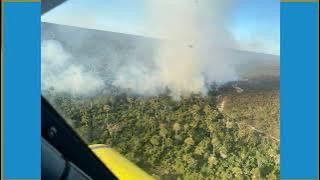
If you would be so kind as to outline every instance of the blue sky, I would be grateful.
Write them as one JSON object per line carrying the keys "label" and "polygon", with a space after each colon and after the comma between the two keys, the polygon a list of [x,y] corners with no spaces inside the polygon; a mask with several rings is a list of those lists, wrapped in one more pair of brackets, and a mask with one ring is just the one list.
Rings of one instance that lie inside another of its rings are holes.
{"label": "blue sky", "polygon": [[[70,0],[59,7],[42,16],[42,21],[76,26],[131,34],[146,35],[150,35],[144,30],[145,24],[145,0]],[[234,0],[232,12],[231,13],[226,20],[227,28],[232,34],[238,45],[239,49],[278,55],[280,50],[280,5],[279,0]]]}

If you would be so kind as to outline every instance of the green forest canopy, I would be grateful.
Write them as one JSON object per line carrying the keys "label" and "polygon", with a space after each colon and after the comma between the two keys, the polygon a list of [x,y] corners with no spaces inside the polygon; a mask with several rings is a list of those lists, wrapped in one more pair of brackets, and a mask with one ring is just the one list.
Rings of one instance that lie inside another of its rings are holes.
{"label": "green forest canopy", "polygon": [[[266,136],[236,122],[244,118],[245,110],[255,112],[255,108],[242,108],[236,112],[233,105],[227,116],[220,112],[217,107],[217,94],[213,92],[206,96],[196,94],[186,97],[182,97],[179,102],[166,95],[162,95],[154,97],[136,97],[123,94],[111,96],[100,96],[89,98],[77,98],[61,94],[45,95],[58,110],[65,116],[67,120],[78,133],[88,144],[101,143],[106,144],[112,147],[152,175],[160,179],[269,179],[279,179],[279,142],[272,140]],[[269,111],[279,112],[278,105]],[[258,108],[268,105],[260,104]],[[231,116],[230,112],[235,112]],[[261,98],[258,93],[257,97]]]}

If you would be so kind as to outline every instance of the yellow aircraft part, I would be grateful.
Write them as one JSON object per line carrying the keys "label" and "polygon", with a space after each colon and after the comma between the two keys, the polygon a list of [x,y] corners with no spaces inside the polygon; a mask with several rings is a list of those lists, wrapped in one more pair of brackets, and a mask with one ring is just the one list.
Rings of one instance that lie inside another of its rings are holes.
{"label": "yellow aircraft part", "polygon": [[155,180],[155,178],[154,178],[145,172],[126,158],[111,148],[106,145],[102,144],[94,144],[96,145],[91,145],[89,146],[92,150],[100,159],[114,174],[119,180]]}

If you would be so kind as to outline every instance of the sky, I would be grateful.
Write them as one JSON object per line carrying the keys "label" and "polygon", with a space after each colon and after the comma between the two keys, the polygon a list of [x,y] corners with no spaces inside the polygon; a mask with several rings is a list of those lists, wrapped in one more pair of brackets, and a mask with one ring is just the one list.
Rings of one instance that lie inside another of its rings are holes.
{"label": "sky", "polygon": [[[70,0],[42,16],[42,21],[73,26],[131,34],[146,36],[157,37],[157,35],[147,31],[146,28],[146,20],[147,16],[145,2],[149,0]],[[232,4],[232,11],[229,12],[226,19],[226,27],[231,33],[237,44],[237,48],[243,50],[270,54],[279,55],[280,51],[280,0],[235,0]],[[188,1],[202,1],[200,0],[185,0]]]}

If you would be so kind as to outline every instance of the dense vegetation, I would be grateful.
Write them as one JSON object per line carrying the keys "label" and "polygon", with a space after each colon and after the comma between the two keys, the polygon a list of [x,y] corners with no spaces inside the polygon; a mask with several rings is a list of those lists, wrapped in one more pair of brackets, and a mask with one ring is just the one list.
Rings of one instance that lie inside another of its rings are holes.
{"label": "dense vegetation", "polygon": [[262,131],[266,134],[275,138],[279,139],[279,108],[280,110],[279,103],[279,90],[273,90],[271,91],[247,92],[239,94],[232,93],[224,96],[225,105],[224,109],[225,115],[233,117],[239,122],[243,122],[256,128]]}
{"label": "dense vegetation", "polygon": [[251,79],[245,82],[238,82],[237,85],[241,87],[244,91],[242,93],[238,93],[232,88],[228,87],[224,88],[223,92],[219,98],[219,103],[224,102],[224,109],[223,114],[233,119],[238,122],[244,123],[248,125],[252,126],[258,129],[267,135],[276,138],[274,139],[279,139],[280,107],[279,88],[279,78],[268,76],[270,77],[261,77],[257,79]]}
{"label": "dense vegetation", "polygon": [[232,119],[222,114],[217,107],[216,93],[211,92],[209,96],[202,96],[195,94],[188,97],[182,97],[180,101],[174,101],[171,97],[164,95],[153,97],[139,97],[129,96],[125,94],[87,98],[77,98],[66,95],[46,95],[54,105],[61,112],[80,135],[88,144],[97,143],[108,144],[149,173],[160,179],[260,179],[279,179],[279,144],[266,136],[247,127],[235,122],[238,114],[235,112]]}
{"label": "dense vegetation", "polygon": [[[142,168],[150,174],[160,179],[193,179],[198,180],[207,179],[222,180],[237,179],[248,180],[279,179],[279,142],[271,138],[270,135],[277,138],[279,133],[279,57],[275,56],[249,52],[230,50],[230,56],[238,74],[243,80],[235,83],[245,91],[238,94],[233,86],[235,82],[231,82],[218,91],[211,91],[207,97],[194,94],[189,97],[182,97],[180,101],[175,101],[170,97],[166,95],[151,97],[128,96],[125,90],[120,90],[109,85],[120,65],[138,60],[147,64],[153,55],[153,47],[158,40],[110,32],[90,30],[46,23],[42,23],[42,40],[48,40],[55,39],[61,42],[66,50],[75,56],[74,61],[92,71],[104,80],[107,85],[103,92],[97,92],[101,96],[89,97],[76,97],[65,94],[56,94],[53,89],[44,91],[43,94],[66,119],[78,133],[88,144],[101,143],[106,144],[115,149]],[[225,99],[225,104],[223,110],[218,108]],[[260,130],[252,129],[252,126]]]}

